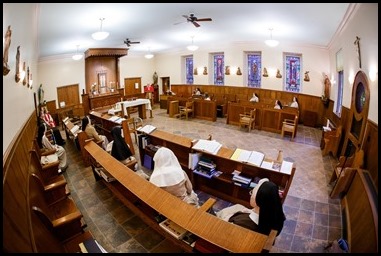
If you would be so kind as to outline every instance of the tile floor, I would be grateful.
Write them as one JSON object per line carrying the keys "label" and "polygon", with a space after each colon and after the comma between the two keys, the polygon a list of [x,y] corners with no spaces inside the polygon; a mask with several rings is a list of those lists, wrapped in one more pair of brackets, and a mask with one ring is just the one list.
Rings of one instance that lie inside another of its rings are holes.
{"label": "tile floor", "polygon": [[[282,138],[280,134],[255,130],[248,133],[246,129],[226,124],[226,118],[218,118],[216,122],[193,119],[186,121],[168,117],[165,111],[155,104],[153,112],[154,118],[145,119],[143,124],[152,124],[161,130],[195,139],[207,138],[210,133],[213,138],[229,148],[240,148],[261,151],[268,157],[276,158],[278,150],[282,148],[284,157],[296,162],[296,171],[287,197],[283,205],[287,220],[281,233],[278,237],[270,253],[291,253],[324,252],[324,248],[328,242],[341,237],[341,220],[339,200],[330,199],[329,194],[331,187],[328,183],[333,167],[337,160],[330,155],[323,157],[320,149],[321,129],[306,127],[299,125],[296,137],[292,143],[289,136]],[[138,253],[183,252],[147,225],[118,200],[108,188],[101,182],[96,182],[90,167],[84,167],[81,155],[71,140],[67,140],[65,147],[68,155],[69,168],[64,174],[68,182],[71,195],[84,216],[88,229],[108,252]],[[213,208],[217,211],[231,204],[219,199]],[[199,194],[200,202],[204,201],[211,196],[199,191],[195,191]],[[142,168],[148,175],[151,171]],[[134,150],[138,153],[137,146]]]}

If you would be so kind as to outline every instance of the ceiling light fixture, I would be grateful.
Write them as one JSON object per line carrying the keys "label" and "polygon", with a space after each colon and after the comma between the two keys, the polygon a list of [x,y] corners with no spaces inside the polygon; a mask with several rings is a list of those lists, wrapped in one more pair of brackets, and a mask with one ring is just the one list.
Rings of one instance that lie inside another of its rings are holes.
{"label": "ceiling light fixture", "polygon": [[154,55],[150,50],[150,47],[148,50],[148,53],[143,56],[147,59],[151,59],[155,56]]}
{"label": "ceiling light fixture", "polygon": [[109,33],[104,31],[103,30],[103,21],[106,19],[104,18],[100,18],[101,23],[100,26],[100,31],[96,32],[92,34],[93,39],[98,40],[102,40],[106,39],[109,35]]}
{"label": "ceiling light fixture", "polygon": [[199,47],[196,45],[194,45],[194,40],[193,42],[194,36],[191,36],[192,40],[192,44],[187,46],[187,49],[190,51],[196,51]]}
{"label": "ceiling light fixture", "polygon": [[79,54],[78,48],[79,50],[79,45],[77,45],[77,49],[76,54],[72,56],[72,59],[77,61],[78,60],[82,59],[83,56],[80,52]]}
{"label": "ceiling light fixture", "polygon": [[267,45],[271,47],[276,47],[279,43],[279,41],[275,40],[272,38],[272,34],[273,28],[268,29],[270,30],[270,38],[269,40],[265,40],[266,45]]}

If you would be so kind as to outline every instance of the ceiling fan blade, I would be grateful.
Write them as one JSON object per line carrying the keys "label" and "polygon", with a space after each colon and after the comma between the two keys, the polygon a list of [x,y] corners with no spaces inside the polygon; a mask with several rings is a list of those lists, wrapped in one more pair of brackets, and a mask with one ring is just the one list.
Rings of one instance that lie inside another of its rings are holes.
{"label": "ceiling fan blade", "polygon": [[210,18],[203,18],[195,20],[199,22],[202,21],[212,21],[212,19]]}
{"label": "ceiling fan blade", "polygon": [[187,19],[188,19],[190,18],[186,15],[183,15],[181,16]]}
{"label": "ceiling fan blade", "polygon": [[183,22],[179,22],[172,24],[175,25],[176,25],[187,22],[188,21],[181,21]]}
{"label": "ceiling fan blade", "polygon": [[130,44],[139,44],[141,42],[130,42]]}
{"label": "ceiling fan blade", "polygon": [[200,26],[197,22],[193,21],[192,23],[193,23],[195,27],[200,27]]}

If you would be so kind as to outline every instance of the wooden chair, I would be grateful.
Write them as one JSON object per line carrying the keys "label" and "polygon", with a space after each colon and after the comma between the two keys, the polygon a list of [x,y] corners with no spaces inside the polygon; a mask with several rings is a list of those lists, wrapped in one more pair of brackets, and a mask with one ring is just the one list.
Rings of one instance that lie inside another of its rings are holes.
{"label": "wooden chair", "polygon": [[50,204],[48,203],[44,194],[44,188],[39,179],[34,175],[29,175],[29,201],[33,214],[36,214],[49,230],[51,230],[60,241],[64,241],[69,239],[84,232],[84,226],[82,222],[82,215],[72,199],[68,197],[66,197],[56,202]]}
{"label": "wooden chair", "polygon": [[284,137],[284,133],[286,132],[290,132],[291,134],[291,140],[293,140],[294,139],[297,127],[298,120],[298,116],[296,114],[294,120],[290,119],[284,119],[282,127],[281,136]]}
{"label": "wooden chair", "polygon": [[330,180],[330,183],[334,182],[336,179],[340,177],[342,172],[345,173],[345,168],[351,167],[350,168],[360,169],[363,168],[364,162],[364,152],[362,149],[358,149],[351,157],[340,156],[339,161],[335,167]]}
{"label": "wooden chair", "polygon": [[138,134],[137,130],[139,127],[143,127],[143,119],[139,117],[130,117],[132,118],[128,118],[127,121],[130,133],[134,133],[135,141],[136,145],[138,142]]}
{"label": "wooden chair", "polygon": [[180,106],[179,109],[179,114],[180,120],[184,115],[187,121],[188,120],[188,116],[191,114],[193,118],[194,116],[194,102],[192,101],[187,101],[185,104],[185,106]]}
{"label": "wooden chair", "polygon": [[248,131],[250,132],[253,127],[253,130],[255,126],[256,110],[257,109],[253,109],[248,113],[240,114],[239,124],[241,129],[242,125],[244,127],[248,126]]}

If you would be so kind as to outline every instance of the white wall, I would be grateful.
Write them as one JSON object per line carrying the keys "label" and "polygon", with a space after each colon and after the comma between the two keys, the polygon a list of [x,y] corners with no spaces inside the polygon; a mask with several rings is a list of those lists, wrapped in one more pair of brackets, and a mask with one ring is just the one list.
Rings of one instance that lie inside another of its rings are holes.
{"label": "white wall", "polygon": [[[343,106],[350,108],[352,96],[353,79],[358,71],[363,71],[368,77],[370,92],[370,104],[368,118],[378,125],[378,73],[375,80],[371,82],[369,72],[378,72],[378,3],[362,3],[361,4],[357,4],[351,19],[346,23],[342,31],[332,45],[330,51],[330,62],[332,63],[330,73],[332,74],[336,74],[336,54],[341,48],[343,52],[344,66],[344,89]],[[356,36],[360,37],[360,46],[362,67],[360,70],[356,49],[354,43]],[[331,90],[331,99],[336,101],[337,95],[337,84],[333,84]],[[335,75],[335,79],[337,82],[337,76]]]}
{"label": "white wall", "polygon": [[[24,3],[16,4],[11,4],[3,3],[3,34],[4,36],[9,25],[11,26],[12,35],[11,36],[11,43],[9,48],[8,63],[11,71],[5,76],[3,76],[3,156],[11,142],[23,126],[34,110],[34,94],[37,88],[35,81],[38,80],[37,67],[37,57],[38,51],[36,38],[37,34],[36,23],[37,25],[37,5]],[[34,82],[32,89],[28,88],[21,83],[23,82],[15,83],[16,55],[18,46],[20,46],[20,64],[26,61],[26,66],[30,68]]]}

